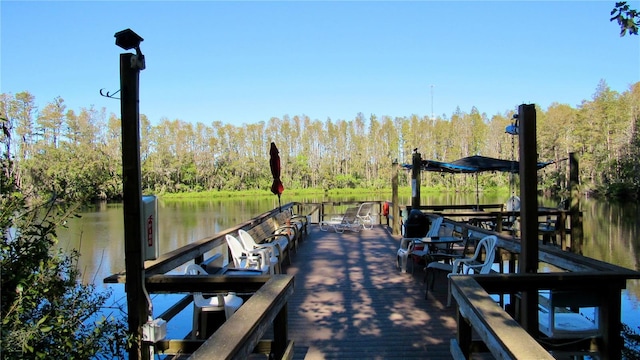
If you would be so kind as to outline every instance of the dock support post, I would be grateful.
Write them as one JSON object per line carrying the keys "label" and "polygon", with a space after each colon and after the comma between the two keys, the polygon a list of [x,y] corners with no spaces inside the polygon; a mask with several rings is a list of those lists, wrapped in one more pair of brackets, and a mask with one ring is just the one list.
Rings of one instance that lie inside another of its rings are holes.
{"label": "dock support post", "polygon": [[575,153],[569,153],[569,181],[570,203],[570,245],[571,251],[578,254],[582,254],[583,233],[582,220],[582,216],[580,210],[579,170],[579,163]]}
{"label": "dock support post", "polygon": [[420,180],[421,164],[422,162],[421,158],[421,154],[415,149],[412,158],[412,176],[411,178],[412,194],[411,209],[420,209]]}
{"label": "dock support post", "polygon": [[[144,59],[139,52],[139,47],[135,47],[139,54],[125,53],[120,54],[121,112],[123,184],[124,239],[125,243],[125,270],[127,274],[125,288],[127,295],[128,317],[128,326],[135,339],[132,343],[129,353],[129,360],[150,360],[150,345],[142,341],[142,327],[147,321],[150,314],[144,287],[145,276],[141,234],[142,234],[142,203],[140,154],[139,105],[139,75]],[[116,37],[118,43],[118,33]]]}
{"label": "dock support post", "polygon": [[392,235],[400,235],[400,207],[398,193],[398,169],[399,165],[396,159],[392,164],[392,201],[393,205],[391,210],[392,220]]}
{"label": "dock support post", "polygon": [[[538,265],[538,214],[537,191],[537,159],[536,134],[536,112],[534,104],[521,104],[518,110],[519,128],[519,154],[520,158],[519,167],[521,202],[521,244],[520,273],[537,273]],[[529,334],[535,334],[538,330],[538,296],[537,291],[523,291],[520,311],[521,317],[521,325]]]}

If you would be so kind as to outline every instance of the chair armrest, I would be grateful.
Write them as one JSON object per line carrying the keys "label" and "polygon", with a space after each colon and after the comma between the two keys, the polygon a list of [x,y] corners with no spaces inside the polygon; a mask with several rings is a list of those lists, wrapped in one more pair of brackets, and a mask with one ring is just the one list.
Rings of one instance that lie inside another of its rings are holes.
{"label": "chair armrest", "polygon": [[258,258],[263,258],[264,256],[264,251],[256,248],[248,250],[243,250],[243,255],[244,253],[245,258],[250,259],[260,257]]}
{"label": "chair armrest", "polygon": [[289,242],[291,241],[291,237],[289,234],[285,233],[274,233],[274,234],[263,239],[267,243],[273,243],[273,241],[281,237],[283,237]]}
{"label": "chair armrest", "polygon": [[292,215],[291,220],[294,221],[298,221],[302,222],[306,225],[308,223],[308,219],[307,216],[301,215]]}
{"label": "chair armrest", "polygon": [[[278,254],[278,256],[281,256],[286,248],[288,247],[291,240],[290,239],[288,235],[283,233],[284,234],[275,234],[264,239],[265,242],[261,243],[262,244],[269,246],[275,246],[277,250]],[[279,237],[284,237],[286,243],[284,246],[280,242],[276,241]]]}
{"label": "chair armrest", "polygon": [[289,225],[283,225],[274,231],[274,235],[286,234],[283,232],[289,230],[290,230],[294,233],[289,238],[290,241],[293,238],[299,238],[299,234],[298,233],[299,229],[295,226]]}
{"label": "chair armrest", "polygon": [[242,252],[246,255],[243,257],[246,259],[249,264],[254,263],[261,267],[265,266],[270,264],[270,259],[266,258],[267,254],[263,250],[257,249],[254,249],[250,250],[245,250]]}
{"label": "chair armrest", "polygon": [[[454,270],[455,271],[451,273],[460,274],[466,273],[467,275],[471,269],[481,268],[485,264],[479,263],[477,262],[475,258],[462,258],[460,259],[455,259],[453,263]],[[466,272],[463,272],[463,266],[467,266]]]}
{"label": "chair armrest", "polygon": [[268,257],[272,257],[276,255],[278,253],[278,249],[277,248],[278,244],[276,243],[261,243],[255,245],[254,250],[267,252],[266,253],[267,258]]}

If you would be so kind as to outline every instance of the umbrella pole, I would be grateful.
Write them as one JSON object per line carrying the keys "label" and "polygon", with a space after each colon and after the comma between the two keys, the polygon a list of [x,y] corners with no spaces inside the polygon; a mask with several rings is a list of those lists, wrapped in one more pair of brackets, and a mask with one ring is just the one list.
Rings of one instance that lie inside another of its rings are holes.
{"label": "umbrella pole", "polygon": [[282,195],[278,194],[279,210],[281,212],[282,212],[281,205],[281,196]]}
{"label": "umbrella pole", "polygon": [[476,173],[476,209],[479,210],[479,186],[478,173]]}

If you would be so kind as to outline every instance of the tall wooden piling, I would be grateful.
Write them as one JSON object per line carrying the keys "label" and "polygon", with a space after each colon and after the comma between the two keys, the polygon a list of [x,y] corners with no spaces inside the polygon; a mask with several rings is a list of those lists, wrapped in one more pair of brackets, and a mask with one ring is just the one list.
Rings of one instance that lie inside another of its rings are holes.
{"label": "tall wooden piling", "polygon": [[122,53],[120,57],[122,151],[123,173],[123,200],[126,278],[125,290],[127,294],[128,318],[129,329],[137,338],[129,352],[129,360],[150,359],[149,346],[141,341],[142,333],[142,325],[146,323],[149,315],[147,299],[144,288],[145,272],[141,238],[142,228],[142,213],[141,204],[142,200],[141,183],[139,113],[139,68],[132,66],[132,60],[136,55],[129,53]]}
{"label": "tall wooden piling", "polygon": [[[538,214],[537,191],[537,163],[536,130],[536,112],[534,104],[521,104],[518,109],[519,131],[519,168],[521,203],[520,211],[521,229],[521,252],[519,262],[520,266],[519,273],[536,273],[538,268]],[[538,291],[527,291],[522,293],[520,312],[521,316],[521,325],[531,334],[535,334],[538,330]]]}
{"label": "tall wooden piling", "polygon": [[579,170],[579,163],[576,154],[572,152],[573,153],[569,153],[569,182],[570,204],[569,210],[571,215],[570,218],[571,225],[570,244],[571,251],[578,254],[582,254],[583,233],[582,220],[582,216],[580,210]]}
{"label": "tall wooden piling", "polygon": [[392,162],[392,200],[393,206],[391,207],[392,223],[392,235],[400,235],[400,208],[398,192],[398,169],[399,165],[397,161]]}
{"label": "tall wooden piling", "polygon": [[420,204],[420,188],[421,184],[420,182],[421,164],[422,162],[421,155],[416,149],[413,154],[412,159],[412,174],[411,178],[412,196],[411,207],[419,210]]}

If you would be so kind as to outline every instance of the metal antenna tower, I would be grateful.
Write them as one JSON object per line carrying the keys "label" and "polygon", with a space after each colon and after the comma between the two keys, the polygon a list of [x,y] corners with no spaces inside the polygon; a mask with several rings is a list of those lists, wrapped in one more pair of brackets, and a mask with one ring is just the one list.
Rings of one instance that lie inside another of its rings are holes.
{"label": "metal antenna tower", "polygon": [[432,120],[436,119],[434,118],[433,101],[433,94],[434,84],[430,85],[431,91],[431,120]]}

